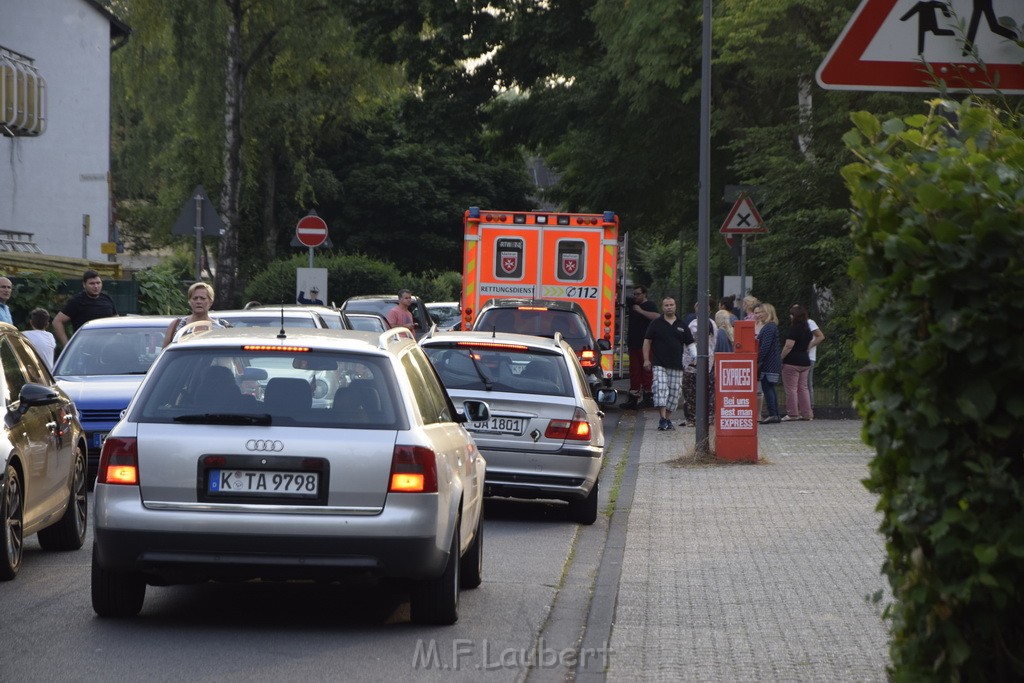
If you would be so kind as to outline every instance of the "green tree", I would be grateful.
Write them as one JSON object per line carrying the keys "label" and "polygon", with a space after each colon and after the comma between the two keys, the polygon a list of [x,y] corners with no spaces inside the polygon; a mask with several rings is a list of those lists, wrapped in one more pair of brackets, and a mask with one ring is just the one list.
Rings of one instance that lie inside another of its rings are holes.
{"label": "green tree", "polygon": [[[233,0],[174,3],[134,0],[119,9],[135,30],[132,41],[115,55],[115,168],[121,217],[133,244],[145,245],[167,241],[166,230],[197,182],[210,189],[211,198],[218,202],[228,230],[218,243],[218,298],[235,300],[236,275],[252,272],[254,263],[264,263],[292,234],[278,225],[293,225],[307,209],[340,193],[340,187],[316,153],[326,133],[365,117],[402,87],[398,71],[357,57],[350,26],[337,14],[335,6],[312,0]],[[318,40],[308,39],[314,24]]]}
{"label": "green tree", "polygon": [[883,120],[865,111],[854,115],[855,128],[844,139],[859,160],[842,170],[853,203],[853,238],[858,253],[851,270],[862,288],[857,314],[857,356],[866,365],[857,379],[857,403],[865,421],[864,436],[877,450],[866,486],[878,495],[888,556],[883,568],[893,589],[891,662],[896,680],[1020,680],[1024,675],[1024,590],[1019,579],[1024,573],[1024,401],[1020,389],[1024,376],[1024,119],[967,98],[962,102],[934,99],[927,114]]}

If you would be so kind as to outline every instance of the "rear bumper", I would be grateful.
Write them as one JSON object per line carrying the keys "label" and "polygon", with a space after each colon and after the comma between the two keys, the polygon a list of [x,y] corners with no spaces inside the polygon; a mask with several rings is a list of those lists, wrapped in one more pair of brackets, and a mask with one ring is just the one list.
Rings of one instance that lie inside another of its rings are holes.
{"label": "rear bumper", "polygon": [[487,465],[485,480],[485,495],[522,498],[548,498],[571,500],[586,498],[598,477],[602,464],[603,448],[575,448],[549,453],[538,453],[482,449]]}
{"label": "rear bumper", "polygon": [[367,574],[396,578],[419,579],[439,577],[447,563],[455,512],[435,494],[392,495],[381,510],[350,514],[322,509],[277,511],[267,506],[237,506],[230,510],[194,504],[180,509],[152,509],[142,505],[138,488],[97,484],[94,496],[94,533],[97,563],[106,570],[142,573],[151,584],[185,583],[215,579],[334,579],[347,574]]}
{"label": "rear bumper", "polygon": [[230,534],[186,532],[149,532],[97,529],[95,533],[96,561],[107,570],[142,573],[151,584],[171,584],[213,580],[245,580],[250,579],[285,580],[330,580],[353,574],[366,574],[396,578],[420,579],[439,577],[448,559],[448,551],[437,548],[435,538],[341,538],[334,536],[282,536],[271,534],[256,536],[239,536]]}

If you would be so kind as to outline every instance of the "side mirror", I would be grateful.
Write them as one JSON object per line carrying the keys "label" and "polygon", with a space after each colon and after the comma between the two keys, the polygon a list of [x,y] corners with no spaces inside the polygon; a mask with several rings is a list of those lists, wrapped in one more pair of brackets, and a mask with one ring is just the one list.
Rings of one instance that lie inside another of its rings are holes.
{"label": "side mirror", "polygon": [[617,391],[613,389],[602,388],[598,390],[595,398],[599,405],[610,405],[616,403],[618,396]]}
{"label": "side mirror", "polygon": [[29,407],[49,405],[59,401],[60,397],[57,391],[49,387],[34,383],[26,383],[22,388],[19,394],[19,400],[23,411]]}
{"label": "side mirror", "polygon": [[597,345],[598,349],[602,351],[606,351],[611,350],[611,345],[609,341],[603,338],[597,340]]}
{"label": "side mirror", "polygon": [[490,416],[489,406],[486,402],[477,400],[467,400],[463,402],[463,421],[470,422],[477,422],[489,420]]}

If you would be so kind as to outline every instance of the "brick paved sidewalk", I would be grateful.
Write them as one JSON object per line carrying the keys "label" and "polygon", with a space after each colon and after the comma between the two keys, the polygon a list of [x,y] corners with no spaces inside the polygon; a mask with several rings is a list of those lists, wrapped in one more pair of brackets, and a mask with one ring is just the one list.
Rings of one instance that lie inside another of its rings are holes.
{"label": "brick paved sidewalk", "polygon": [[673,461],[693,447],[694,429],[657,432],[657,413],[650,411],[623,416],[623,422],[639,420],[637,436],[643,433],[637,482],[631,506],[615,614],[607,679],[611,681],[655,680],[678,681],[884,681],[888,654],[887,633],[880,606],[869,603],[867,597],[888,585],[880,572],[884,550],[874,498],[862,485],[871,451],[859,439],[860,422],[821,420],[762,426],[758,437],[762,462],[756,465],[679,465]]}

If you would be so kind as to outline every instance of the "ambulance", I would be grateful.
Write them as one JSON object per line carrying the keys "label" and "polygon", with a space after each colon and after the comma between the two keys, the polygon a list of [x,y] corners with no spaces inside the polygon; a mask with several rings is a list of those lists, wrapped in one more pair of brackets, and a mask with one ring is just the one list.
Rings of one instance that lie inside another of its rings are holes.
{"label": "ambulance", "polygon": [[595,340],[601,345],[601,373],[607,385],[613,377],[613,348],[616,342],[616,318],[619,240],[619,221],[615,212],[607,211],[600,214],[534,211],[487,211],[472,207],[464,213],[464,250],[462,306],[462,329],[471,329],[477,312],[486,301],[495,298],[528,298],[573,301],[584,309]]}

